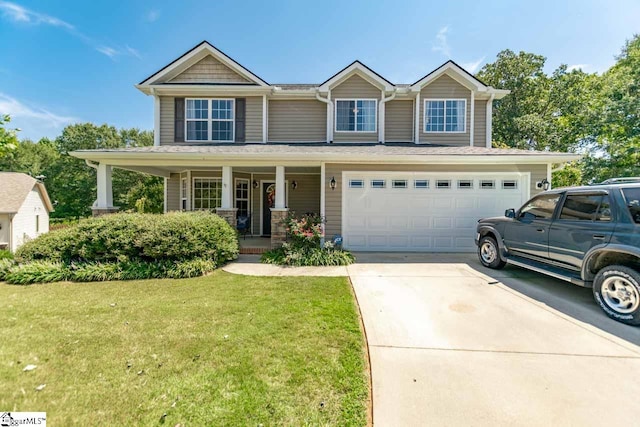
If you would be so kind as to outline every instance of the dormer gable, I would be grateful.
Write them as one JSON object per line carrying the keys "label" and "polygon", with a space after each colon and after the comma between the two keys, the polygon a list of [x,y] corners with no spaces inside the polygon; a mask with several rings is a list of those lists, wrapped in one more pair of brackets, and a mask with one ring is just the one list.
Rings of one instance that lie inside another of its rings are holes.
{"label": "dormer gable", "polygon": [[395,86],[386,79],[359,61],[356,60],[321,84],[319,87],[319,92],[328,92],[330,89],[339,85],[353,76],[356,75],[360,77],[369,83],[386,92],[390,92],[394,90]]}
{"label": "dormer gable", "polygon": [[470,90],[483,92],[488,90],[490,87],[465,70],[453,61],[449,60],[411,85],[411,91],[420,91],[425,86],[434,81],[443,75],[448,76]]}

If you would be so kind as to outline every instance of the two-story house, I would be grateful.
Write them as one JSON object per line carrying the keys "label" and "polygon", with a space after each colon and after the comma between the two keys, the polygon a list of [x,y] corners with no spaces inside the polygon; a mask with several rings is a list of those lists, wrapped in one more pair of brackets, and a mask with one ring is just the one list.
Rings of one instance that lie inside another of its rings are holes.
{"label": "two-story house", "polygon": [[491,148],[492,102],[508,95],[508,91],[491,88],[450,60],[412,84],[394,84],[357,60],[320,84],[270,84],[205,41],[135,86],[154,99],[154,147],[76,151],[72,153],[97,169],[98,193],[94,214],[112,213],[111,171],[113,167],[144,172],[165,178],[165,211],[212,209],[235,225],[237,216],[250,216],[252,235],[272,236],[272,246],[280,243],[285,234],[279,222],[290,211],[319,214],[325,218],[325,236],[343,235],[344,247],[355,250],[412,251],[472,251],[477,218],[502,214],[505,208],[517,207],[551,180],[551,166],[579,158],[571,154]]}

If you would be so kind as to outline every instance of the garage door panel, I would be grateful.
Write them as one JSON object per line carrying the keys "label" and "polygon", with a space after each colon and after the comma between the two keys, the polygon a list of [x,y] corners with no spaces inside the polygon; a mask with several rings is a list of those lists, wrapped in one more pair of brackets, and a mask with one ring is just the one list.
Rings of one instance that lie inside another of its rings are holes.
{"label": "garage door panel", "polygon": [[[490,178],[480,178],[471,173],[432,173],[418,172],[409,174],[388,172],[344,172],[343,183],[353,179],[364,180],[364,188],[346,188],[344,193],[343,230],[345,248],[355,250],[402,251],[448,251],[463,252],[475,250],[474,241],[477,220],[482,217],[502,215],[505,209],[520,206],[524,201],[526,184],[522,175],[515,173],[501,173],[491,174]],[[517,180],[517,190],[502,189],[499,183],[503,180]],[[372,179],[385,180],[386,188],[370,188]],[[495,188],[480,188],[481,179],[495,180]],[[393,180],[407,180],[407,188],[393,188]],[[450,182],[451,188],[435,188],[438,180]],[[471,188],[457,188],[460,180],[469,181]],[[415,180],[428,181],[429,185],[415,188]]]}

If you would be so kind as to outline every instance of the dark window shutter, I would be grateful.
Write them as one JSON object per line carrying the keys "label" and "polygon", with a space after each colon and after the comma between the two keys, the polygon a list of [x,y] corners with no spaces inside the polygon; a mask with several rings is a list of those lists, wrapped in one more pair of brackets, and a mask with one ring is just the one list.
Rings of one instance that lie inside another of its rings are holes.
{"label": "dark window shutter", "polygon": [[235,142],[245,142],[246,138],[245,130],[246,128],[246,98],[235,98]]}
{"label": "dark window shutter", "polygon": [[174,138],[174,142],[185,142],[185,137],[184,133],[185,131],[185,98],[175,98],[175,115]]}

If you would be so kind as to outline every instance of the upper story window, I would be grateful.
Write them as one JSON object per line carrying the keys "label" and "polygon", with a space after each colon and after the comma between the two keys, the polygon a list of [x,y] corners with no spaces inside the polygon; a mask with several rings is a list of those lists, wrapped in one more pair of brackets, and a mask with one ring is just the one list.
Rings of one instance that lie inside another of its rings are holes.
{"label": "upper story window", "polygon": [[466,132],[466,99],[430,99],[425,101],[424,106],[424,132],[455,133],[462,133]]}
{"label": "upper story window", "polygon": [[186,133],[186,141],[192,141],[230,142],[234,141],[234,105],[235,103],[233,99],[186,99],[186,115],[185,119]]}
{"label": "upper story window", "polygon": [[356,99],[348,100],[336,100],[336,121],[335,130],[338,132],[376,132],[377,126],[377,100]]}

